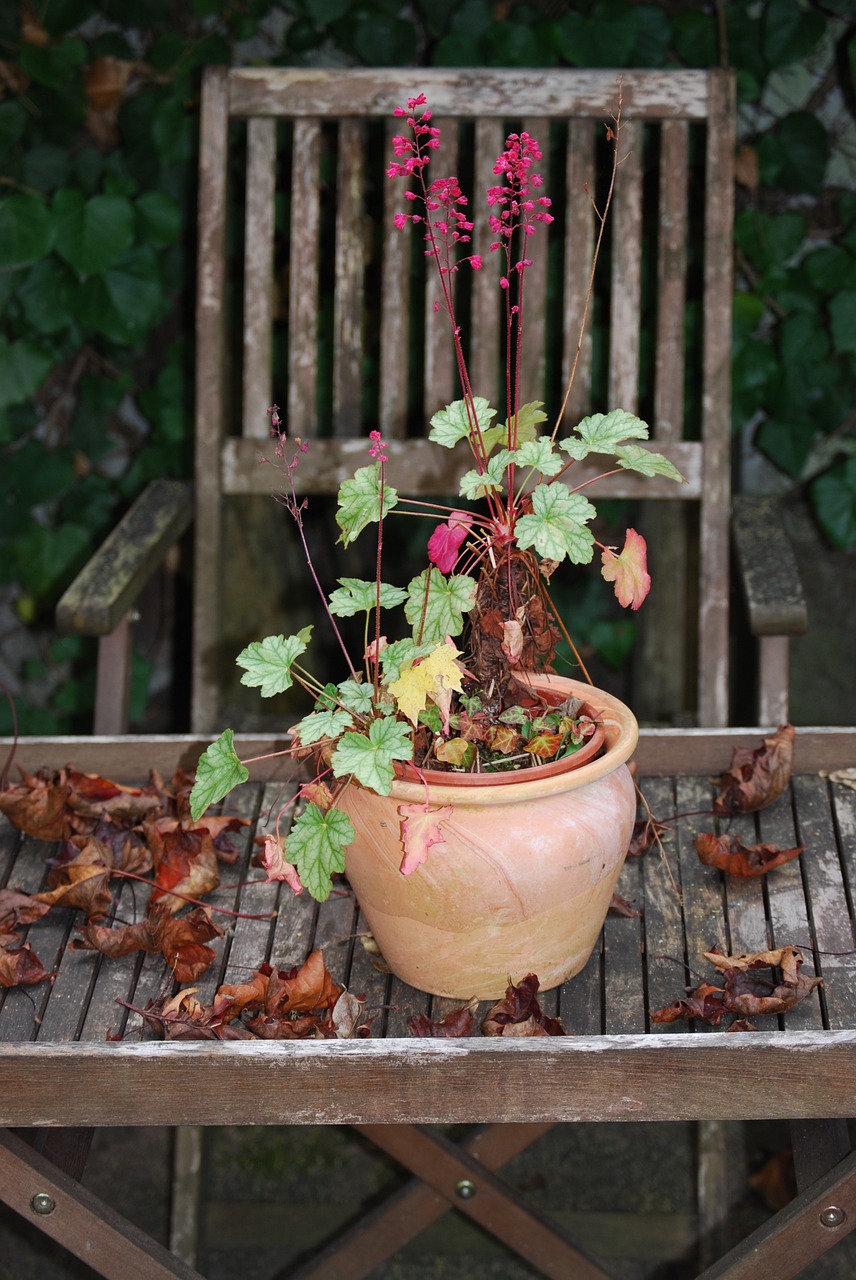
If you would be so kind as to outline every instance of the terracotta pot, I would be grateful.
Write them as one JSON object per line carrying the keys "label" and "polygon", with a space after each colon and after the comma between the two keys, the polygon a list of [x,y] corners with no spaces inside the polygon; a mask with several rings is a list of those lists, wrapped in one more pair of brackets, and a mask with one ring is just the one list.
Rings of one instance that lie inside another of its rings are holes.
{"label": "terracotta pot", "polygon": [[[607,746],[599,758],[557,773],[548,765],[505,777],[503,784],[448,785],[396,780],[387,798],[352,784],[340,803],[354,824],[357,838],[346,853],[346,872],[377,943],[394,973],[410,986],[445,997],[493,999],[503,995],[508,982],[536,972],[543,990],[560,984],[584,967],[600,931],[630,841],[636,810],[635,789],[626,763],[635,748],[639,729],[631,712],[620,701],[588,685],[559,677],[537,676],[533,685],[582,698],[601,713]],[[426,861],[407,877],[399,869],[404,854],[398,805],[426,803],[433,808],[450,810],[440,823],[445,844],[430,848]]]}

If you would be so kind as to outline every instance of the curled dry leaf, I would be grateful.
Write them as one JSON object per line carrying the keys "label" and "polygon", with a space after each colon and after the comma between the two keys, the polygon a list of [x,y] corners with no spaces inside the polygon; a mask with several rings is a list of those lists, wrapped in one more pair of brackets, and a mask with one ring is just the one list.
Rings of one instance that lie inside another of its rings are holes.
{"label": "curled dry leaf", "polygon": [[171,912],[177,912],[187,905],[186,899],[200,897],[216,888],[220,883],[216,849],[208,831],[203,825],[194,831],[171,819],[146,821],[142,827],[153,858],[155,869],[153,900],[161,900],[168,905]]}
{"label": "curled dry leaf", "polygon": [[734,750],[730,768],[718,777],[720,792],[714,802],[714,812],[721,816],[731,816],[737,813],[758,811],[772,803],[788,784],[792,775],[794,731],[793,725],[787,724],[780,727],[773,736],[763,740],[763,744],[759,749],[738,748]]}
{"label": "curled dry leaf", "polygon": [[203,908],[196,908],[183,917],[172,918],[168,906],[158,902],[150,902],[145,918],[134,924],[109,927],[87,921],[80,929],[82,936],[72,942],[72,950],[96,950],[109,957],[119,957],[138,950],[146,952],[161,952],[179,983],[193,982],[205,972],[216,954],[206,943],[223,934]]}
{"label": "curled dry leaf", "polygon": [[412,1035],[423,1038],[451,1038],[468,1037],[474,1035],[474,1014],[478,1001],[474,999],[467,1004],[450,1012],[441,1019],[432,1021],[426,1014],[413,1015],[408,1021],[408,1026]]}
{"label": "curled dry leaf", "polygon": [[[698,1018],[718,1027],[724,1013],[734,1014],[737,1019],[746,1019],[756,1016],[782,1014],[792,1009],[823,983],[821,978],[801,974],[802,954],[798,948],[789,945],[778,949],[733,956],[727,956],[716,950],[705,953],[705,958],[723,974],[724,984],[721,988],[704,983],[688,991],[687,997],[652,1013],[652,1022],[659,1023]],[[761,977],[761,970],[771,970],[777,977]]]}
{"label": "curled dry leaf", "polygon": [[66,771],[50,775],[41,772],[31,775],[20,769],[22,780],[0,793],[0,811],[24,834],[47,841],[65,840],[72,833],[71,818],[67,808],[68,783]]}
{"label": "curled dry leaf", "polygon": [[617,893],[613,893],[608,910],[608,914],[615,915],[627,918],[637,918],[642,914],[632,906],[631,903]]}
{"label": "curled dry leaf", "polygon": [[543,1014],[537,999],[539,981],[536,975],[530,973],[516,985],[509,982],[505,996],[488,1013],[482,1024],[482,1033],[486,1035],[541,1036],[567,1034],[559,1020]]}
{"label": "curled dry leaf", "polygon": [[640,856],[649,848],[660,841],[669,829],[667,825],[656,820],[649,815],[635,822],[627,856],[632,857]]}
{"label": "curled dry leaf", "polygon": [[41,962],[28,943],[15,947],[0,947],[0,987],[5,988],[36,984],[51,977],[51,973],[45,970]]}
{"label": "curled dry leaf", "polygon": [[782,849],[770,844],[745,845],[736,835],[717,836],[712,833],[704,833],[695,838],[694,846],[702,863],[716,868],[730,875],[744,878],[761,876],[778,867],[797,858],[803,852],[804,846]]}
{"label": "curled dry leaf", "polygon": [[0,890],[0,934],[12,929],[19,924],[28,924],[40,918],[50,910],[50,904],[39,901],[29,895],[7,888]]}

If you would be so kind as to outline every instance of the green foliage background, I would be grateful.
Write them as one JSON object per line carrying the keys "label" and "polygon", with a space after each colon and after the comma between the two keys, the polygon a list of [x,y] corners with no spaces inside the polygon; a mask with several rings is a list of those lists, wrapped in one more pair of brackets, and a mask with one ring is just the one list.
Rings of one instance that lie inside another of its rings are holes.
{"label": "green foliage background", "polygon": [[[156,474],[189,475],[192,453],[192,319],[197,111],[200,69],[207,63],[666,67],[730,64],[737,68],[741,119],[734,344],[734,428],[753,423],[756,443],[788,483],[806,487],[828,540],[839,549],[856,545],[856,192],[827,180],[836,140],[808,100],[798,109],[772,110],[768,92],[783,69],[819,66],[822,92],[840,94],[841,114],[851,128],[856,112],[856,21],[851,0],[672,0],[643,4],[630,0],[413,0],[134,0],[132,29],[122,0],[8,0],[0,9],[0,590],[41,644],[20,673],[19,709],[24,732],[87,729],[91,696],[91,655],[83,641],[56,638],[49,624],[57,598],[126,503]],[[27,693],[54,678],[49,708]]]}

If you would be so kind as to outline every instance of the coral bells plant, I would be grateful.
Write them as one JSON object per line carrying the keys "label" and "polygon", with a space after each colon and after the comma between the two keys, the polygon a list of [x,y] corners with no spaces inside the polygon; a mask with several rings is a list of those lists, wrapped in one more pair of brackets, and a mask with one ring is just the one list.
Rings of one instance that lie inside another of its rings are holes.
{"label": "coral bells plant", "polygon": [[[268,874],[325,899],[333,872],[342,872],[355,829],[338,803],[346,789],[357,785],[388,796],[397,774],[425,782],[425,805],[402,805],[402,873],[409,874],[442,838],[430,807],[431,782],[454,773],[514,774],[573,756],[595,731],[596,711],[573,700],[553,706],[529,684],[529,673],[551,671],[559,638],[572,642],[549,597],[549,579],[561,563],[588,564],[599,552],[600,570],[623,606],[638,610],[650,588],[644,539],[630,528],[621,551],[598,543],[590,527],[597,510],[580,486],[574,487],[574,466],[591,454],[607,455],[606,475],[622,469],[683,479],[668,460],[638,443],[649,435],[645,422],[620,408],[586,417],[566,435],[560,433],[570,385],[551,431],[541,430],[548,417],[540,401],[521,402],[521,363],[527,270],[553,216],[536,167],[542,157],[537,141],[526,132],[511,134],[493,169],[497,182],[486,191],[493,239],[485,256],[472,252],[470,207],[455,176],[430,177],[442,141],[422,93],[394,112],[407,126],[394,140],[388,178],[403,183],[404,210],[394,216],[402,233],[419,230],[441,286],[437,323],[449,323],[462,397],[433,414],[428,438],[441,448],[467,447],[469,460],[460,478],[460,507],[442,508],[402,497],[386,480],[387,449],[378,431],[370,432],[366,462],[339,489],[337,520],[346,547],[372,524],[376,530],[376,579],[343,578],[326,598],[312,569],[293,477],[306,443],[286,441],[275,406],[270,412],[286,487],[283,500],[292,514],[326,613],[343,651],[346,673],[336,684],[316,680],[302,663],[313,627],[252,643],[237,657],[244,683],[270,698],[297,683],[311,694],[315,708],[293,727],[291,752],[315,760],[316,776],[300,790],[290,832],[269,837],[264,851]],[[494,254],[499,260],[498,300],[504,308],[506,357],[504,419],[471,385],[455,308],[454,277],[462,267],[484,271]],[[383,582],[384,529],[392,512],[428,518],[427,565],[404,589]],[[249,776],[227,729],[200,760],[190,804],[194,818]],[[363,617],[363,653],[349,657],[336,619]],[[608,132],[613,145],[612,184],[600,220],[593,274],[619,161],[620,102]],[[392,611],[402,606],[404,620],[396,625]]]}

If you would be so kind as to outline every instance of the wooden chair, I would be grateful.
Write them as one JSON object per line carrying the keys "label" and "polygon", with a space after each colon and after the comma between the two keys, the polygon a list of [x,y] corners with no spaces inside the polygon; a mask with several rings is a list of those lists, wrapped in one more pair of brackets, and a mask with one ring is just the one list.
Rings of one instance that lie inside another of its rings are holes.
{"label": "wooden chair", "polygon": [[[234,603],[225,590],[227,508],[273,491],[279,478],[258,459],[270,451],[268,407],[277,399],[289,433],[311,442],[295,475],[300,494],[330,495],[359,462],[366,434],[376,426],[390,443],[389,482],[416,497],[455,493],[456,460],[425,439],[429,416],[459,394],[447,325],[433,311],[436,289],[414,238],[392,225],[403,192],[384,177],[393,107],[422,89],[444,131],[437,172],[471,171],[476,245],[487,242],[485,191],[508,127],[524,125],[543,140],[545,184],[559,218],[527,278],[527,331],[523,374],[524,398],[559,404],[579,335],[595,232],[592,202],[600,199],[610,154],[598,146],[618,102],[618,73],[582,71],[211,69],[203,79],[200,145],[192,729],[223,727],[218,693],[240,644],[222,645],[222,622]],[[703,726],[729,723],[729,572],[731,516],[730,403],[734,85],[729,71],[623,72],[620,172],[593,306],[569,410],[569,427],[588,411],[620,406],[646,417],[658,449],[670,455],[688,480],[685,485],[626,474],[602,482],[602,495],[642,500],[656,592],[649,600],[633,706],[644,721],[691,714]],[[130,514],[102,558],[86,568],[59,605],[60,628],[104,636],[97,729],[121,733],[127,605],[161,552],[190,519],[191,495],[176,482],[160,481]],[[769,508],[740,515],[738,546],[750,626],[761,642],[759,723],[782,722],[787,714],[787,638],[807,625],[792,558]],[[500,404],[500,312],[496,271],[482,270],[467,281],[461,273],[474,388]],[[306,591],[274,582],[288,612]],[[277,532],[279,561],[297,543],[292,532]],[[234,156],[245,157],[245,178],[239,179]]]}
{"label": "wooden chair", "polygon": [[[183,531],[195,507],[192,730],[204,733],[223,726],[219,707],[227,502],[271,493],[277,479],[258,459],[270,451],[268,407],[278,399],[289,434],[311,442],[295,474],[299,494],[330,495],[360,462],[368,430],[378,427],[389,444],[388,481],[402,491],[423,497],[454,493],[458,463],[425,439],[429,416],[459,394],[447,329],[434,318],[435,287],[423,265],[411,274],[412,241],[392,225],[402,192],[383,178],[394,106],[423,90],[444,133],[441,172],[472,170],[474,194],[492,184],[492,166],[509,128],[524,126],[543,140],[545,187],[564,213],[553,232],[553,258],[540,257],[528,280],[524,397],[556,405],[570,369],[585,304],[595,225],[591,201],[600,199],[608,158],[598,147],[618,101],[618,73],[581,71],[213,69],[205,73],[201,112],[197,313],[196,461],[193,497],[178,481],[158,481],[117,529],[104,553],[80,575],[59,606],[60,627],[103,635],[97,731],[121,733],[128,604],[164,547]],[[734,79],[728,71],[623,72],[621,166],[595,302],[598,323],[587,330],[570,408],[569,426],[587,411],[619,406],[647,417],[657,449],[668,454],[688,480],[684,486],[622,474],[599,484],[602,496],[644,501],[654,580],[664,583],[653,626],[643,634],[649,714],[682,712],[687,684],[699,724],[728,724],[731,536],[730,387],[734,122]],[[761,644],[759,724],[787,719],[787,636],[805,629],[805,612],[790,553],[769,505],[759,514],[754,503],[738,514],[736,544],[749,621]],[[495,400],[501,386],[498,282],[485,270],[473,278],[468,299],[473,387]],[[495,1167],[533,1137],[498,1130],[487,1139],[485,1162]],[[425,1177],[450,1155],[435,1144],[418,1161]],[[474,199],[476,244],[487,235],[487,212]],[[418,1148],[414,1132],[394,1134],[399,1156]],[[246,158],[241,183],[234,155]]]}

